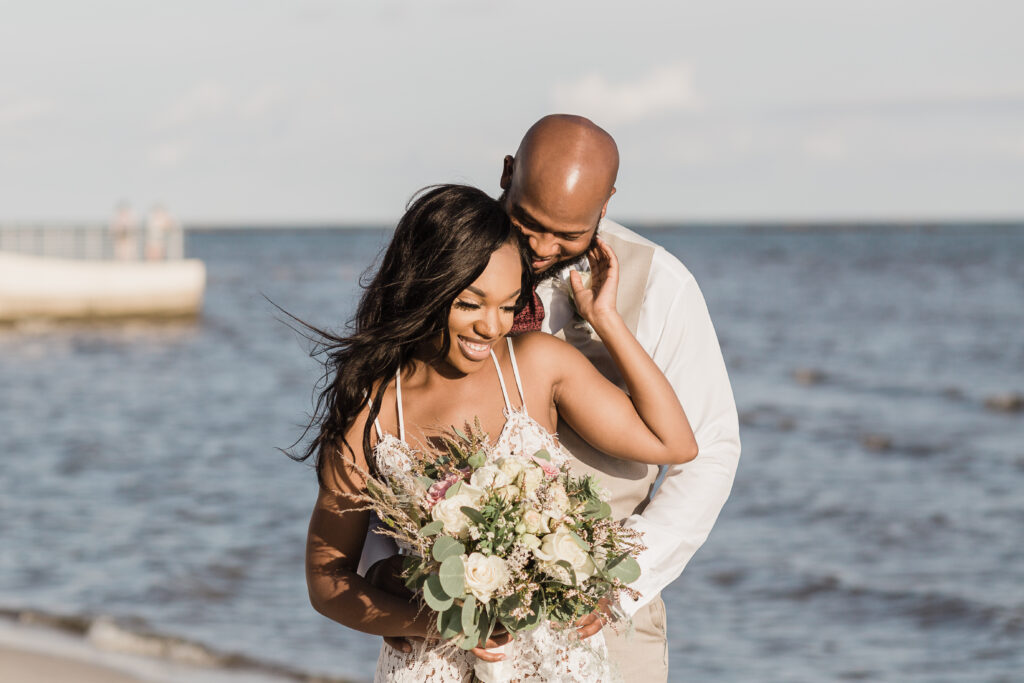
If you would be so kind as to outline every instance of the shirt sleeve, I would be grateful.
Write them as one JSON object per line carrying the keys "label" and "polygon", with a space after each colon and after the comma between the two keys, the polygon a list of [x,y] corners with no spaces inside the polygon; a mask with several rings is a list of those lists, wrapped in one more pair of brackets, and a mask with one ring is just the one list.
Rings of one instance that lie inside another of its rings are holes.
{"label": "shirt sleeve", "polygon": [[638,559],[642,574],[631,586],[642,594],[639,600],[623,599],[620,607],[630,617],[679,576],[697,550],[707,538],[731,490],[740,454],[740,442],[736,407],[719,344],[702,294],[691,274],[670,255],[663,253],[659,257],[672,259],[675,268],[652,268],[638,329],[638,337],[673,386],[692,426],[699,449],[698,456],[688,464],[668,466],[661,485],[642,514],[629,516],[624,524],[644,533],[645,550]]}

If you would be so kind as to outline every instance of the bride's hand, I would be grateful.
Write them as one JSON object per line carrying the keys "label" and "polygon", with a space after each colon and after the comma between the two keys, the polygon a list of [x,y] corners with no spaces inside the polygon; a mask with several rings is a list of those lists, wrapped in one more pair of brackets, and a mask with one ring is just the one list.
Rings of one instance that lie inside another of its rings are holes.
{"label": "bride's hand", "polygon": [[616,256],[608,244],[598,236],[595,246],[586,253],[590,266],[590,275],[591,279],[589,288],[584,285],[582,275],[574,269],[570,274],[570,283],[578,312],[590,325],[595,325],[608,316],[618,316],[616,304],[618,281],[618,262]]}
{"label": "bride's hand", "polygon": [[505,659],[505,655],[488,651],[489,648],[496,648],[506,644],[512,640],[511,635],[498,623],[487,642],[485,647],[475,647],[470,650],[476,657],[484,661],[491,662],[497,662]]}
{"label": "bride's hand", "polygon": [[596,611],[582,617],[574,624],[577,630],[577,635],[581,640],[592,636],[601,630],[606,620],[610,614],[610,608],[607,599],[601,598],[599,602],[599,607]]}

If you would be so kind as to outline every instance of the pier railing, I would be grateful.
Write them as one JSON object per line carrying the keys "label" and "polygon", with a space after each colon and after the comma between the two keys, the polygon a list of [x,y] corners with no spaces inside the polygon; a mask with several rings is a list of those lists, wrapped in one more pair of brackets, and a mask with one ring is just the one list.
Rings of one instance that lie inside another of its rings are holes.
{"label": "pier railing", "polygon": [[110,226],[98,224],[82,225],[14,224],[0,225],[0,251],[51,258],[90,260],[176,260],[184,258],[184,238],[182,228],[176,224],[171,228],[162,230],[159,235],[148,234],[145,227],[115,232]]}

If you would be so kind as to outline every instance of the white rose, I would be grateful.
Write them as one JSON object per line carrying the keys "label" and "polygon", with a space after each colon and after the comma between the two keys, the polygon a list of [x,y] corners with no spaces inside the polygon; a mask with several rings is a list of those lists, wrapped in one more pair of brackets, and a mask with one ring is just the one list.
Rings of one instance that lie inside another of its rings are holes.
{"label": "white rose", "polygon": [[560,484],[556,484],[548,489],[548,499],[544,511],[547,514],[556,519],[561,519],[568,510],[570,503],[567,493]]}
{"label": "white rose", "polygon": [[510,483],[511,479],[500,469],[493,465],[485,465],[475,470],[472,474],[470,480],[470,484],[481,489],[492,488],[497,489]]}
{"label": "white rose", "polygon": [[497,556],[486,556],[480,553],[475,552],[467,556],[463,555],[465,587],[482,602],[489,602],[493,593],[504,585],[509,580],[509,574],[504,560]]}
{"label": "white rose", "polygon": [[513,501],[520,496],[521,490],[516,485],[505,485],[497,492],[501,499],[507,502]]}
{"label": "white rose", "polygon": [[522,488],[525,494],[529,497],[534,498],[539,487],[545,478],[543,470],[538,466],[532,463],[528,463],[525,467],[522,474]]}
{"label": "white rose", "polygon": [[520,539],[519,543],[524,546],[532,550],[539,548],[541,544],[541,540],[536,535],[530,534],[524,534]]}
{"label": "white rose", "polygon": [[523,463],[519,458],[513,457],[505,457],[498,461],[498,465],[500,469],[510,481],[515,481],[515,480],[523,470]]}
{"label": "white rose", "polygon": [[445,532],[461,538],[465,537],[470,521],[468,517],[461,511],[461,507],[474,505],[473,499],[461,493],[450,498],[443,499],[436,503],[431,510],[432,519],[441,521]]}
{"label": "white rose", "polygon": [[538,534],[542,533],[546,534],[551,532],[548,522],[549,517],[541,512],[532,509],[526,511],[523,515],[523,521],[526,531],[532,534]]}
{"label": "white rose", "polygon": [[487,494],[483,489],[467,483],[463,482],[457,493],[457,497],[465,497],[470,501],[469,506],[474,507],[478,506],[487,498]]}
{"label": "white rose", "polygon": [[541,562],[541,566],[545,572],[560,582],[572,585],[572,577],[565,567],[555,564],[560,561],[565,561],[570,565],[575,573],[577,582],[581,583],[592,576],[596,570],[594,563],[589,554],[573,537],[571,531],[565,526],[561,526],[553,533],[544,536],[541,540],[541,547],[534,550],[534,554]]}

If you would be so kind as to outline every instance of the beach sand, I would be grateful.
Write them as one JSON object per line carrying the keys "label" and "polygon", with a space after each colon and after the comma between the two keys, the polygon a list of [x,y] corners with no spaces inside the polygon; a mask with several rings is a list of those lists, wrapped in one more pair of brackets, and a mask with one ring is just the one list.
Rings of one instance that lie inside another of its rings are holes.
{"label": "beach sand", "polygon": [[74,681],[78,683],[141,683],[143,679],[94,663],[46,653],[14,649],[0,644],[0,669],[3,673],[3,680],[20,683],[53,683],[65,681]]}

